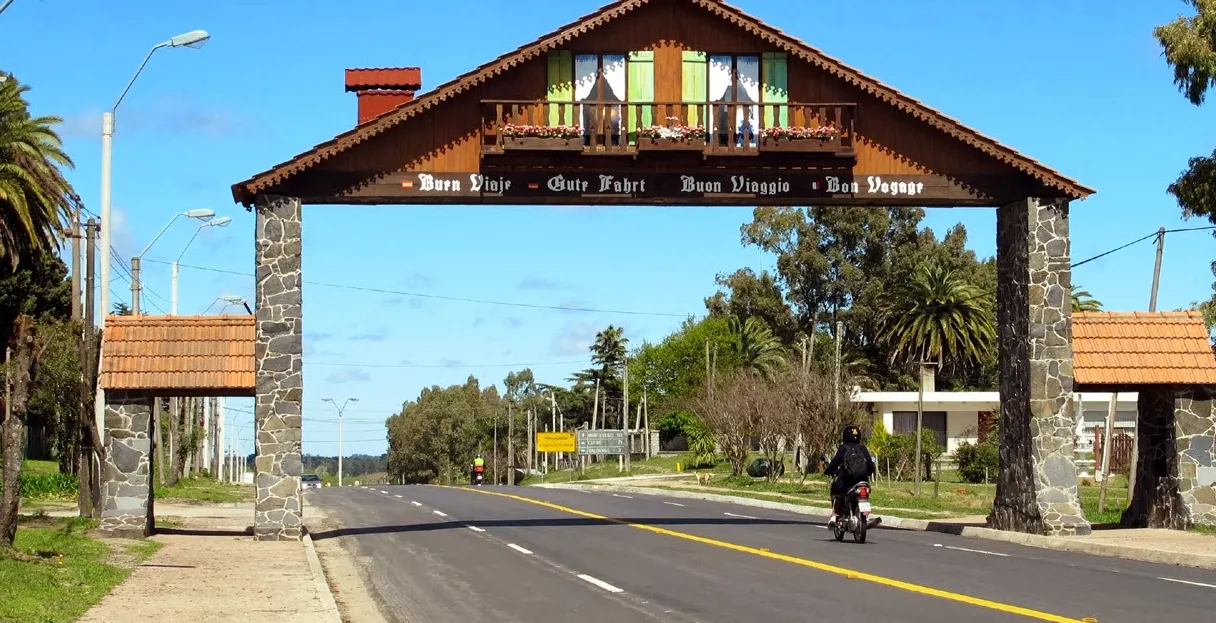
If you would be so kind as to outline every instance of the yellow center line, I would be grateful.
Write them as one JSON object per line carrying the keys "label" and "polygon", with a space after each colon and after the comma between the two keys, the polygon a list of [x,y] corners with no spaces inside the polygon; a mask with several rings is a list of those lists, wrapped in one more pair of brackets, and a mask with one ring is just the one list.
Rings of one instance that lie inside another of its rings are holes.
{"label": "yellow center line", "polygon": [[925,595],[1045,621],[1060,623],[1084,623],[1082,619],[1067,617],[947,591],[853,570],[793,556],[771,552],[767,550],[704,537],[645,524],[630,522],[526,497],[481,489],[435,485],[444,488],[451,488],[510,499],[548,508],[573,515],[632,527],[654,533],[781,561],[815,569],[821,571]]}

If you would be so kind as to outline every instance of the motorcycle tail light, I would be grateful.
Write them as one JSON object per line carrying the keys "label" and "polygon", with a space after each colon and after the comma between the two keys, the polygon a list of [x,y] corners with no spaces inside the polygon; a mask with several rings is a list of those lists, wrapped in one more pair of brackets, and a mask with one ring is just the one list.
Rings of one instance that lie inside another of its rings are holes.
{"label": "motorcycle tail light", "polygon": [[864,487],[863,487],[859,489],[858,493],[860,497],[864,498],[868,498],[870,492],[868,488]]}

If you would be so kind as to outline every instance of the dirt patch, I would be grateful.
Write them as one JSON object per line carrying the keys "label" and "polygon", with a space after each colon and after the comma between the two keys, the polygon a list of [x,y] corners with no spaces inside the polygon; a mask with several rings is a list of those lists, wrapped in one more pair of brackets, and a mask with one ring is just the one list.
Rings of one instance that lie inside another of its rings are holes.
{"label": "dirt patch", "polygon": [[[367,587],[372,584],[369,580],[365,561],[360,561],[356,555],[356,544],[352,538],[344,537],[315,541],[314,545],[343,621],[353,623],[388,623],[382,612],[382,605]],[[306,525],[314,532],[329,531],[341,528],[340,522],[330,517],[320,508],[311,505],[308,512],[311,516],[306,518]]]}

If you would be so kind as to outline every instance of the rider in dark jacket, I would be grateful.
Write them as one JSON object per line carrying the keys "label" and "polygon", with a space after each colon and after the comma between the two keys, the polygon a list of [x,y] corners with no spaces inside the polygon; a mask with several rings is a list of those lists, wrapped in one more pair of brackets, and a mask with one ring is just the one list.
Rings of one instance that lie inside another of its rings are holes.
{"label": "rider in dark jacket", "polygon": [[844,428],[842,435],[842,444],[838,449],[835,455],[825,468],[825,474],[829,476],[836,476],[840,471],[848,451],[852,447],[858,447],[861,453],[865,457],[867,466],[865,475],[839,473],[839,477],[835,478],[831,484],[830,490],[833,507],[833,511],[828,523],[829,527],[834,525],[841,510],[841,503],[845,495],[854,485],[863,480],[868,480],[876,471],[874,459],[868,450],[861,442],[861,433],[859,428],[853,424]]}

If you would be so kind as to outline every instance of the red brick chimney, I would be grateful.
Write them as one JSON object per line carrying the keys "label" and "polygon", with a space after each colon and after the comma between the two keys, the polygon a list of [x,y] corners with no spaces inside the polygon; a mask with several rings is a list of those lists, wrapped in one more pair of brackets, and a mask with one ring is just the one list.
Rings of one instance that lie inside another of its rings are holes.
{"label": "red brick chimney", "polygon": [[417,67],[383,68],[345,69],[345,91],[357,93],[358,103],[358,120],[359,124],[396,108],[402,104],[413,100],[415,94],[421,87],[421,70]]}

